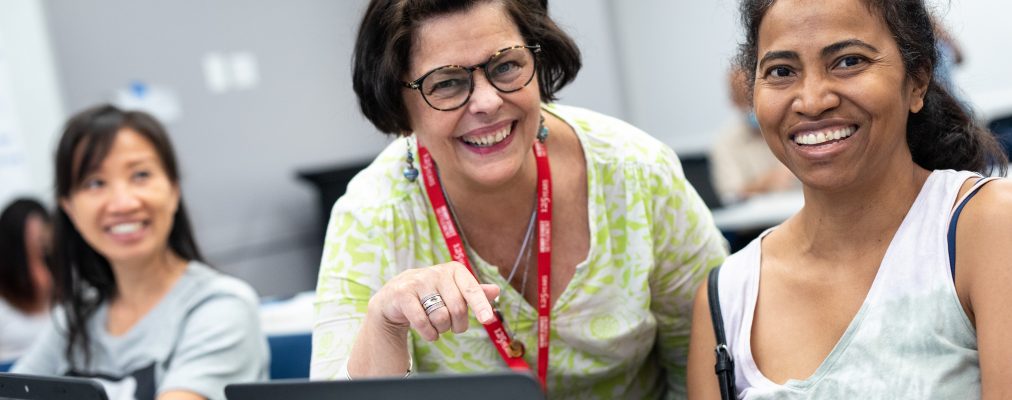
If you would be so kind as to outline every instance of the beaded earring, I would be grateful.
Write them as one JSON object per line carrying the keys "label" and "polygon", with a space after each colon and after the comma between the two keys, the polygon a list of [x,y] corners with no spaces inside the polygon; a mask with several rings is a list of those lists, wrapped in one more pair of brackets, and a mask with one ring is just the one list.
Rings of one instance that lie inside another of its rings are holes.
{"label": "beaded earring", "polygon": [[539,142],[544,143],[548,136],[549,132],[547,128],[544,124],[545,119],[543,115],[540,118],[539,129],[537,133],[536,137]]}
{"label": "beaded earring", "polygon": [[410,182],[415,182],[420,172],[413,166],[414,160],[413,154],[411,148],[411,142],[409,138],[406,142],[407,151],[406,152],[405,166],[403,170],[403,176]]}

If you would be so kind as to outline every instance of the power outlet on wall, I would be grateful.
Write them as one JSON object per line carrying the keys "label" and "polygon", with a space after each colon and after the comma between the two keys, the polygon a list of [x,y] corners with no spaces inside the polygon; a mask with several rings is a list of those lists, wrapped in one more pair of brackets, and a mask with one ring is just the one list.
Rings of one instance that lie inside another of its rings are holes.
{"label": "power outlet on wall", "polygon": [[204,55],[202,62],[206,86],[209,91],[215,94],[221,94],[233,91],[251,90],[257,88],[260,82],[259,68],[256,56],[250,52],[232,52],[228,53],[216,52],[210,52]]}

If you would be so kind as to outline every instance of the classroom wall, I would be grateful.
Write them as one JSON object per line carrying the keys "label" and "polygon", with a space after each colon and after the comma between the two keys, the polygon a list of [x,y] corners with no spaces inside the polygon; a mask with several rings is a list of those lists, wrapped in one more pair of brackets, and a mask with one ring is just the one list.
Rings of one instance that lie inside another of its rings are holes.
{"label": "classroom wall", "polygon": [[617,48],[622,64],[622,80],[630,121],[674,148],[679,153],[705,152],[714,140],[712,133],[727,119],[733,116],[733,108],[727,99],[726,74],[739,35],[736,20],[735,2],[730,0],[715,0],[699,2],[677,2],[664,0],[609,1],[617,32]]}

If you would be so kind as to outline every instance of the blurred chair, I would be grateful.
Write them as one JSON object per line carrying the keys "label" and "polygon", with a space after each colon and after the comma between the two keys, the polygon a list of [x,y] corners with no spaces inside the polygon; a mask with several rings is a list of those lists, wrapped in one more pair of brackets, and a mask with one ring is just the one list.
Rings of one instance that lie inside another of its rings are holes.
{"label": "blurred chair", "polygon": [[312,333],[306,333],[267,336],[271,354],[270,373],[270,380],[309,378],[312,344]]}
{"label": "blurred chair", "polygon": [[1011,114],[992,119],[988,124],[988,127],[995,135],[1001,143],[1005,150],[1007,156],[1012,160],[1012,114]]}
{"label": "blurred chair", "polygon": [[371,160],[366,160],[325,167],[310,169],[297,170],[297,177],[311,184],[317,189],[318,195],[319,216],[317,221],[320,221],[318,228],[319,232],[320,244],[322,246],[327,224],[328,224],[331,210],[337,199],[345,193],[348,184],[355,175],[370,164]]}
{"label": "blurred chair", "polygon": [[706,154],[678,154],[684,174],[686,178],[700,196],[708,208],[712,210],[722,207],[713,185],[711,176],[709,158]]}
{"label": "blurred chair", "polygon": [[267,338],[271,354],[270,373],[270,379],[285,379],[308,378],[309,374],[312,348],[312,330],[314,318],[314,308],[315,292],[309,291],[300,293],[292,297],[280,299],[263,299],[260,308],[260,314],[262,329]]}
{"label": "blurred chair", "polygon": [[14,360],[9,360],[11,361],[6,361],[0,362],[0,372],[8,372],[12,367],[14,363]]}

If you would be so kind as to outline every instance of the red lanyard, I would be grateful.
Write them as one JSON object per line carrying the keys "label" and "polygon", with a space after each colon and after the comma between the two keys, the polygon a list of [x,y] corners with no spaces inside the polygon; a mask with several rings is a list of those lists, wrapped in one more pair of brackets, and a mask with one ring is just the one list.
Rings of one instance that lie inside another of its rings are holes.
{"label": "red lanyard", "polygon": [[[538,376],[543,388],[547,389],[546,381],[550,332],[550,315],[551,235],[551,180],[549,162],[546,148],[539,142],[535,142],[533,147],[537,168],[537,197],[538,262]],[[427,193],[452,259],[466,266],[477,279],[477,275],[467,257],[462,239],[458,234],[439,180],[436,175],[434,163],[426,147],[419,146],[419,159]],[[522,345],[509,335],[504,328],[500,313],[496,312],[496,320],[484,326],[490,339],[496,347],[500,355],[512,370],[529,371],[530,367],[523,358]]]}

